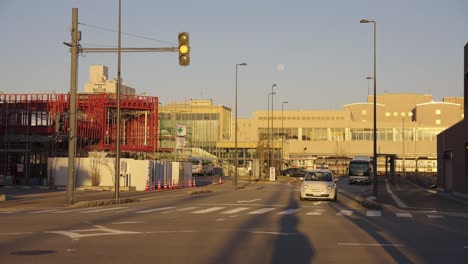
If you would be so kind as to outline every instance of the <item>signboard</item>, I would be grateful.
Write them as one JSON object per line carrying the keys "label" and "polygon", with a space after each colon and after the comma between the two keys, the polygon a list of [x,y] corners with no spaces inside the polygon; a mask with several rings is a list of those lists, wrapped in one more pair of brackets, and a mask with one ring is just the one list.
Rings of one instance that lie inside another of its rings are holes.
{"label": "signboard", "polygon": [[183,125],[177,124],[176,129],[176,136],[178,137],[182,137],[186,136],[186,125]]}
{"label": "signboard", "polygon": [[274,181],[276,180],[275,177],[276,179],[275,175],[276,177],[275,172],[275,167],[270,167],[270,172],[269,177],[270,175],[270,181]]}
{"label": "signboard", "polygon": [[183,148],[185,145],[185,138],[183,137],[176,137],[176,148],[179,149]]}

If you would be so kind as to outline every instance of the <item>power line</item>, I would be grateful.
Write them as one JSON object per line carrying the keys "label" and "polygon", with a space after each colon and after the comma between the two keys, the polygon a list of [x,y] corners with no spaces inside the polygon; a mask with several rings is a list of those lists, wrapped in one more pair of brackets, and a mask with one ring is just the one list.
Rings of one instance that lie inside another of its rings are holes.
{"label": "power line", "polygon": [[[148,40],[155,41],[172,45],[177,45],[177,44],[152,38],[141,36],[133,34],[121,32],[121,34],[135,37]],[[84,26],[88,26],[89,27],[103,30],[112,32],[117,33],[117,31],[115,30],[105,28],[88,24],[82,23],[80,22],[79,24]]]}

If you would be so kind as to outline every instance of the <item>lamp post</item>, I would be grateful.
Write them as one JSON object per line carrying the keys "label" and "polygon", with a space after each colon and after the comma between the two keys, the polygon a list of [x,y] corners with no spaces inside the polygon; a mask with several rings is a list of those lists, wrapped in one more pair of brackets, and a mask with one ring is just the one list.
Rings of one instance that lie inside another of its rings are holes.
{"label": "lamp post", "polygon": [[283,101],[282,104],[282,118],[281,116],[282,124],[282,128],[281,132],[282,136],[281,156],[280,172],[281,171],[282,171],[284,160],[284,142],[285,138],[284,133],[284,104],[285,104],[289,103],[287,101]]}
{"label": "lamp post", "polygon": [[237,93],[238,95],[237,89],[237,85],[238,77],[237,79],[238,73],[238,66],[247,66],[247,63],[241,63],[235,65],[235,92],[235,167],[234,184],[234,188],[237,189],[238,176],[238,172],[237,168],[238,164],[238,146],[237,141],[238,127],[238,104]]}
{"label": "lamp post", "polygon": [[274,99],[274,95],[276,94],[273,90],[273,88],[277,86],[276,84],[273,84],[271,88],[272,89],[271,94],[270,92],[272,98],[271,103],[271,130],[270,143],[271,148],[270,161],[270,168],[273,164],[273,150],[274,152],[273,143],[273,133],[274,125],[273,127],[274,111],[273,113],[274,107],[274,102],[273,104]]}
{"label": "lamp post", "polygon": [[373,78],[374,82],[374,88],[373,95],[374,93],[373,104],[374,107],[373,112],[373,119],[374,123],[373,136],[373,174],[374,172],[373,179],[373,192],[374,196],[377,196],[377,141],[376,132],[377,128],[376,124],[377,120],[376,115],[376,21],[375,21],[363,19],[359,22],[362,23],[373,23],[374,39],[374,74]]}
{"label": "lamp post", "polygon": [[[366,77],[366,80],[372,80],[375,78],[371,77]],[[369,88],[369,81],[368,84],[368,94],[367,95],[371,94],[370,93]]]}

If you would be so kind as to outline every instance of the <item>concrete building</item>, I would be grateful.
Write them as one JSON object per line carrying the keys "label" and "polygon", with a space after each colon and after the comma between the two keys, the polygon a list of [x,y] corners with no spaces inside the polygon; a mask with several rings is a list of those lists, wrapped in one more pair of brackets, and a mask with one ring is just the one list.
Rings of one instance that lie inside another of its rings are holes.
{"label": "concrete building", "polygon": [[[438,189],[442,191],[451,192],[456,195],[460,195],[468,197],[468,120],[464,119],[445,130],[437,136],[437,150],[438,172],[438,179],[437,183]],[[468,95],[468,42],[464,48],[464,96]],[[467,102],[464,100],[464,114],[466,117],[467,111]],[[462,102],[449,97],[448,102]]]}
{"label": "concrete building", "polygon": [[[85,93],[116,93],[117,89],[118,82],[117,78],[109,80],[108,73],[108,67],[103,65],[97,64],[99,65],[90,65],[90,77],[89,81],[85,83],[84,90]],[[121,94],[135,95],[136,89],[125,85],[124,85],[122,79],[121,90]]]}
{"label": "concrete building", "polygon": [[[252,118],[240,118],[238,124],[238,153],[235,152],[234,131],[234,119],[231,115],[231,109],[223,106],[214,106],[211,100],[190,100],[189,102],[168,104],[160,108],[162,128],[175,127],[175,123],[187,124],[190,136],[194,138],[188,143],[202,148],[222,159],[234,164],[235,156],[238,156],[239,166],[248,166],[249,162],[258,158],[260,146],[267,147],[273,134],[273,153],[272,162],[279,168],[281,164],[288,166],[292,165],[313,168],[323,163],[332,170],[344,170],[348,160],[355,156],[372,156],[373,147],[373,96],[368,96],[367,102],[347,104],[340,110],[274,110],[273,130],[271,130],[271,118],[266,110],[255,111]],[[444,98],[442,102],[434,102],[432,95],[423,94],[384,93],[377,96],[377,150],[380,155],[389,154],[397,156],[396,171],[422,171],[435,172],[437,168],[437,134],[464,118],[464,98],[454,97]],[[385,171],[385,161],[378,159],[379,171]],[[287,108],[294,108],[291,101]],[[173,135],[172,130],[168,129],[169,133]]]}

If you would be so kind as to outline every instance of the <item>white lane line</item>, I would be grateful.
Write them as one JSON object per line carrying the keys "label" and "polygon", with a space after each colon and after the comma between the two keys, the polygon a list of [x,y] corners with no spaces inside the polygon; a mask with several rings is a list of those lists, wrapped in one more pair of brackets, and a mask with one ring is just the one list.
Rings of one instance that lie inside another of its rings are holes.
{"label": "white lane line", "polygon": [[296,233],[290,233],[274,232],[258,231],[249,231],[249,233],[260,234],[264,234],[279,235],[285,235],[283,236],[292,235],[296,235]]}
{"label": "white lane line", "polygon": [[47,210],[36,211],[28,212],[30,214],[36,214],[45,213],[57,211],[59,209],[49,209]]}
{"label": "white lane line", "polygon": [[270,211],[277,209],[275,208],[265,208],[261,209],[248,213],[249,214],[263,214]]}
{"label": "white lane line", "polygon": [[382,215],[381,211],[371,210],[370,210],[366,212],[366,216],[371,217],[378,217],[382,216]]}
{"label": "white lane line", "polygon": [[277,214],[284,215],[288,215],[293,214],[301,210],[302,209],[288,209],[284,211],[283,211]]}
{"label": "white lane line", "polygon": [[224,214],[232,214],[240,212],[251,208],[245,207],[240,207],[238,208],[237,208],[223,212],[221,213]]}
{"label": "white lane line", "polygon": [[112,207],[110,208],[106,208],[96,209],[87,211],[83,211],[79,213],[86,213],[84,214],[93,213],[102,212],[115,210],[124,209],[127,207]]}
{"label": "white lane line", "polygon": [[212,212],[217,211],[225,208],[223,207],[212,207],[207,209],[206,209],[193,212],[192,213],[196,214],[200,214]]}
{"label": "white lane line", "polygon": [[323,201],[320,201],[312,203],[315,205],[319,205],[325,203]]}
{"label": "white lane line", "polygon": [[0,214],[11,214],[15,212],[12,211],[3,211],[5,212],[0,212]]}
{"label": "white lane line", "polygon": [[218,219],[215,221],[224,221],[226,219],[224,219],[220,218],[222,219]]}
{"label": "white lane line", "polygon": [[396,213],[397,218],[398,217],[409,218],[413,217],[412,214],[408,213]]}
{"label": "white lane line", "polygon": [[175,207],[162,207],[164,208],[158,208],[145,210],[134,212],[136,213],[141,213],[139,214],[148,213],[154,212],[167,210],[177,208]]}
{"label": "white lane line", "polygon": [[337,243],[338,246],[372,246],[389,247],[407,247],[403,244],[388,244],[370,243]]}
{"label": "white lane line", "polygon": [[468,246],[464,246],[464,249],[468,249]]}
{"label": "white lane line", "polygon": [[438,219],[442,218],[446,218],[444,216],[440,215],[427,215],[428,218],[440,218]]}
{"label": "white lane line", "polygon": [[353,212],[352,210],[342,210],[335,215],[338,215],[351,216]]}
{"label": "white lane line", "polygon": [[99,207],[91,207],[87,208],[82,208],[76,209],[66,210],[60,211],[50,212],[56,214],[66,213],[77,212],[89,210],[93,209],[97,209]]}
{"label": "white lane line", "polygon": [[314,212],[310,212],[305,215],[314,215],[315,216],[322,215],[322,212],[316,211],[312,211]]}
{"label": "white lane line", "polygon": [[140,224],[145,222],[142,221],[128,221],[124,222],[113,222],[110,224]]}
{"label": "white lane line", "polygon": [[262,199],[254,199],[252,200],[247,200],[237,201],[237,203],[248,203],[261,200]]}
{"label": "white lane line", "polygon": [[200,207],[189,207],[185,208],[177,209],[176,211],[180,212],[194,210],[194,209],[198,209]]}
{"label": "white lane line", "polygon": [[407,208],[407,206],[394,194],[390,188],[390,186],[388,180],[388,179],[385,180],[386,184],[386,188],[387,192],[391,195],[392,199],[396,202],[399,207],[403,208]]}
{"label": "white lane line", "polygon": [[433,194],[437,194],[437,191],[435,190],[426,189],[428,190],[425,190]]}

